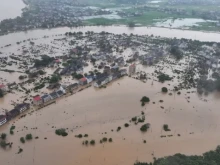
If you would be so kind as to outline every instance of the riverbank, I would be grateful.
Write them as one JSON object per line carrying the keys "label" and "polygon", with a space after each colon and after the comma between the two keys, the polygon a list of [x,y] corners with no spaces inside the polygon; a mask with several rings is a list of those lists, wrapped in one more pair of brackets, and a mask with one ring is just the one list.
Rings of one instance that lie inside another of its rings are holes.
{"label": "riverbank", "polygon": [[5,41],[0,43],[0,46],[3,47],[9,44],[15,44],[16,42],[26,40],[32,38],[41,38],[45,36],[50,36],[55,37],[59,35],[61,35],[68,31],[75,32],[83,32],[92,31],[96,33],[99,33],[103,31],[116,34],[121,34],[125,33],[128,34],[147,35],[151,35],[169,38],[175,38],[180,39],[182,38],[196,40],[208,42],[220,42],[220,33],[206,32],[194,31],[188,30],[168,29],[169,28],[148,27],[139,27],[131,28],[124,26],[84,26],[86,27],[81,27],[71,28],[67,27],[50,29],[44,29],[32,30],[24,32],[19,32],[13,33],[7,34],[9,35],[0,36],[1,41]]}

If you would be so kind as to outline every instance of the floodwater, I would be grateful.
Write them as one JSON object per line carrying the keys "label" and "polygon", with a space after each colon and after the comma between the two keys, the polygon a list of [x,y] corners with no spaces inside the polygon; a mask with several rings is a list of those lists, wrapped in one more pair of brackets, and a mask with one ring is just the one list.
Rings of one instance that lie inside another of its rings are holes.
{"label": "floodwater", "polygon": [[[106,89],[97,90],[92,87],[66,98],[58,100],[56,104],[51,105],[40,110],[29,114],[24,118],[15,121],[14,125],[16,126],[15,133],[13,136],[8,136],[8,140],[14,143],[12,149],[5,150],[0,150],[1,160],[2,164],[31,165],[39,164],[56,165],[84,164],[93,165],[101,164],[110,165],[118,164],[127,165],[132,165],[136,160],[143,161],[152,161],[154,157],[159,157],[171,155],[176,153],[193,154],[201,154],[206,151],[213,149],[220,143],[220,128],[219,95],[215,94],[205,97],[209,102],[204,102],[202,98],[198,97],[196,93],[187,94],[185,90],[180,96],[173,93],[172,97],[167,94],[161,94],[160,90],[164,85],[169,88],[168,83],[161,84],[156,82],[152,85],[150,80],[144,83],[129,77],[125,77],[108,85]],[[142,124],[136,125],[128,122],[132,117],[141,115],[141,111],[145,112],[146,119],[145,122],[151,124],[150,130],[146,133],[141,133],[139,129]],[[38,136],[39,140],[33,140],[24,144],[19,143],[20,137],[24,136],[30,132],[34,137]],[[55,128],[68,128],[68,137],[60,137],[55,134]],[[152,102],[141,108],[140,101],[141,97],[147,95]],[[82,140],[92,140],[96,140],[96,145],[86,147],[82,145]],[[114,142],[101,144],[99,142],[103,137],[112,138]],[[0,132],[9,132],[12,122],[0,128]],[[90,137],[80,139],[73,137],[78,134],[88,134]],[[171,130],[170,132],[164,132],[162,129],[163,124],[168,124]],[[24,150],[21,154],[17,154],[19,145]],[[173,135],[173,137],[160,138],[160,135]],[[123,127],[125,123],[131,124],[128,128]],[[121,126],[121,131],[116,132],[117,126]],[[142,143],[144,139],[148,142],[146,144]],[[190,96],[190,102],[185,98]],[[163,103],[158,102],[163,99]],[[162,105],[165,109],[160,109]],[[27,130],[24,126],[28,126]]]}
{"label": "floodwater", "polygon": [[107,14],[109,15],[104,15],[90,16],[86,16],[82,18],[85,20],[87,20],[96,18],[100,18],[113,19],[121,19],[121,17],[119,15],[115,14]]}
{"label": "floodwater", "polygon": [[85,32],[89,31],[100,32],[105,31],[110,33],[121,34],[125,33],[127,34],[131,34],[131,33],[139,35],[152,35],[170,38],[174,38],[175,37],[180,39],[181,38],[204,41],[216,42],[220,42],[220,33],[212,32],[205,32],[197,31],[185,30],[173,29],[154,27],[139,27],[131,28],[124,26],[84,26],[86,27],[70,28],[66,27],[50,29],[42,29],[32,30],[25,32],[20,32],[8,34],[9,35],[0,36],[0,46],[4,46],[8,44],[14,44],[18,41],[27,40],[25,39],[33,38],[37,38],[45,36],[50,36],[59,34],[63,34],[70,31],[73,32],[78,32],[80,31]]}
{"label": "floodwater", "polygon": [[210,22],[216,23],[217,21],[208,20],[200,19],[190,18],[186,18],[184,19],[168,19],[164,21],[157,22],[155,25],[159,27],[168,27],[177,28],[186,27],[195,26],[199,26],[199,24],[197,23]]}
{"label": "floodwater", "polygon": [[2,21],[4,19],[14,18],[18,16],[21,16],[22,12],[22,10],[25,6],[25,5],[22,0],[0,0],[0,21]]}

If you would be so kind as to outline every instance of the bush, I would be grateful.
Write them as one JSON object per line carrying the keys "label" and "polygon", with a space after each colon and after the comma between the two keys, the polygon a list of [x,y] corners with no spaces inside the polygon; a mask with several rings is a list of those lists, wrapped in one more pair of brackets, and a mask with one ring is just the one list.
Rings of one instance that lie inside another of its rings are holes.
{"label": "bush", "polygon": [[129,124],[127,123],[124,124],[125,127],[129,127]]}
{"label": "bush", "polygon": [[21,137],[20,140],[21,143],[25,143],[25,141],[24,137]]}
{"label": "bush", "polygon": [[168,128],[170,127],[166,124],[164,124],[163,127],[164,131],[172,131]]}
{"label": "bush", "polygon": [[95,140],[91,140],[90,143],[91,145],[95,145]]}
{"label": "bush", "polygon": [[148,132],[146,131],[150,128],[150,124],[148,123],[143,125],[142,125],[140,129],[142,132]]}
{"label": "bush", "polygon": [[84,137],[88,137],[88,134],[85,134]]}
{"label": "bush", "polygon": [[109,138],[109,142],[112,142],[113,141],[112,138]]}
{"label": "bush", "polygon": [[150,102],[150,99],[148,97],[144,96],[143,96],[141,100],[142,104],[143,102],[146,103]]}
{"label": "bush", "polygon": [[170,78],[169,75],[161,73],[161,74],[157,76],[157,77],[160,83],[161,81],[162,83],[166,81],[172,80],[171,76]]}
{"label": "bush", "polygon": [[120,131],[121,129],[120,125],[117,129],[117,131]]}
{"label": "bush", "polygon": [[26,140],[32,140],[33,136],[32,138],[32,134],[27,134],[26,136]]}
{"label": "bush", "polygon": [[146,143],[146,140],[143,140],[143,143]]}
{"label": "bush", "polygon": [[19,78],[19,80],[23,80],[24,79],[28,77],[24,75],[20,75]]}
{"label": "bush", "polygon": [[165,87],[162,87],[161,91],[164,93],[167,93],[168,91],[169,90]]}
{"label": "bush", "polygon": [[13,124],[10,129],[10,130],[14,130],[16,128]]}
{"label": "bush", "polygon": [[1,139],[4,140],[6,139],[7,135],[8,134],[2,133],[1,135]]}
{"label": "bush", "polygon": [[89,145],[87,144],[89,143],[87,139],[84,143],[85,145]]}
{"label": "bush", "polygon": [[137,117],[134,117],[131,119],[133,122],[137,121]]}
{"label": "bush", "polygon": [[65,129],[61,128],[62,129],[58,129],[54,132],[59,136],[67,136],[68,134]]}
{"label": "bush", "polygon": [[103,137],[102,141],[105,142],[107,142],[108,139],[105,137]]}
{"label": "bush", "polygon": [[78,134],[80,135],[77,135],[74,137],[81,138],[84,136],[82,134]]}
{"label": "bush", "polygon": [[176,93],[179,95],[182,93],[179,91]]}
{"label": "bush", "polygon": [[21,148],[20,147],[18,153],[19,155],[22,151],[23,153],[23,149]]}
{"label": "bush", "polygon": [[5,149],[7,145],[7,144],[3,139],[0,143],[1,148],[4,148]]}
{"label": "bush", "polygon": [[40,70],[37,72],[41,75],[44,75],[46,73],[42,70]]}
{"label": "bush", "polygon": [[14,133],[14,131],[12,130],[10,130],[10,134],[13,135]]}

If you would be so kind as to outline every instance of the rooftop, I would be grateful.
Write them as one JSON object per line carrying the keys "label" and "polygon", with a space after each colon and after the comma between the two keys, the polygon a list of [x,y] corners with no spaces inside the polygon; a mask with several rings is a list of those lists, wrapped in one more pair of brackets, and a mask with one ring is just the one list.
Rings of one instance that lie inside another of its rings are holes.
{"label": "rooftop", "polygon": [[41,98],[38,94],[38,96],[36,96],[32,99],[35,101],[37,101],[41,100]]}
{"label": "rooftop", "polygon": [[0,89],[5,87],[5,85],[4,84],[0,84]]}
{"label": "rooftop", "polygon": [[88,80],[84,77],[79,80],[83,82],[87,81]]}
{"label": "rooftop", "polygon": [[0,122],[4,120],[5,120],[6,116],[4,115],[0,115]]}

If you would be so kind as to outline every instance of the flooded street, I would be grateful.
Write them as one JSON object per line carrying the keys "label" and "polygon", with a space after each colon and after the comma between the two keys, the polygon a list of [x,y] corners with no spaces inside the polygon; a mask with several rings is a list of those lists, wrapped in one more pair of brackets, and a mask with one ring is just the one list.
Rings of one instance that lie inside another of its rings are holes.
{"label": "flooded street", "polygon": [[[40,110],[30,113],[25,117],[19,120],[14,120],[0,128],[0,132],[8,132],[10,127],[13,122],[16,127],[14,136],[9,136],[9,141],[13,141],[13,148],[6,151],[0,150],[1,160],[3,164],[11,164],[21,165],[26,164],[30,165],[47,163],[49,165],[88,164],[94,165],[101,164],[111,165],[119,163],[123,165],[132,164],[137,160],[142,161],[153,161],[153,154],[156,158],[171,155],[176,153],[193,154],[201,154],[206,151],[213,149],[220,143],[220,126],[220,113],[218,110],[219,104],[219,96],[215,94],[209,96],[205,98],[208,102],[203,102],[204,98],[198,97],[196,93],[188,93],[183,90],[181,95],[176,95],[174,92],[172,96],[160,92],[161,87],[168,86],[168,83],[161,84],[156,82],[152,85],[150,80],[144,83],[129,77],[126,77],[114,82],[105,89],[101,89],[89,88],[81,92],[67,98],[58,100],[56,104],[51,105]],[[150,130],[146,133],[140,133],[141,122],[137,126],[133,123],[129,123],[132,117],[141,115],[141,111],[145,111],[146,121],[151,124]],[[33,137],[40,137],[24,144],[19,143],[20,137],[24,136],[28,133],[32,133]],[[55,128],[68,128],[68,137],[61,137],[55,135]],[[143,95],[149,96],[151,102],[142,108],[139,101]],[[87,139],[89,140],[94,139],[97,145],[87,147],[82,145],[82,141]],[[99,140],[104,137],[112,138],[114,142],[99,144]],[[89,134],[88,138],[80,139],[73,137],[78,134]],[[164,132],[162,128],[163,124],[168,124],[171,132]],[[16,154],[19,146],[25,150],[20,155]],[[173,135],[172,137],[168,137],[161,138],[161,135]],[[125,123],[131,124],[128,128],[123,127]],[[121,131],[116,132],[117,126],[121,126]],[[144,139],[148,142],[146,144],[142,143]],[[190,102],[185,98],[190,96]],[[164,105],[164,109],[159,108]],[[158,102],[162,99],[163,103]],[[60,155],[55,157],[54,155]]]}
{"label": "flooded street", "polygon": [[18,16],[21,16],[22,10],[25,6],[25,5],[22,0],[0,0],[0,21],[4,20],[5,19],[14,18]]}

